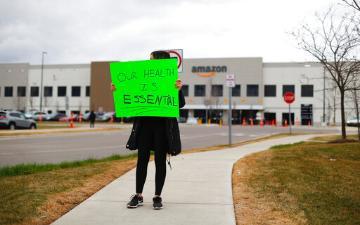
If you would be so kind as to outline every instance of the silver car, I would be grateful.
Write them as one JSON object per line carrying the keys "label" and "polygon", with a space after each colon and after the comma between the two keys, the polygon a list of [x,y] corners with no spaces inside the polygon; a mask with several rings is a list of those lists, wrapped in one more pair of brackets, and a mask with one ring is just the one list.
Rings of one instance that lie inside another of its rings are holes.
{"label": "silver car", "polygon": [[360,125],[360,121],[357,120],[357,118],[353,118],[349,120],[347,120],[346,124],[349,126],[359,126]]}
{"label": "silver car", "polygon": [[21,129],[36,129],[37,127],[37,125],[35,121],[31,119],[26,119],[24,114],[20,112],[16,111],[0,111],[0,128],[7,128],[13,130],[18,128]]}
{"label": "silver car", "polygon": [[44,112],[33,112],[32,119],[36,121],[43,120],[47,120],[47,119],[49,116],[50,115]]}

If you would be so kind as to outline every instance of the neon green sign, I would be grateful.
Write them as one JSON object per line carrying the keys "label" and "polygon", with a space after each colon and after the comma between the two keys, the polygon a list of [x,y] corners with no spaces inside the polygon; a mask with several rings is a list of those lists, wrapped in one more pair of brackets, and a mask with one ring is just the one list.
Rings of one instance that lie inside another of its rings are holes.
{"label": "neon green sign", "polygon": [[113,93],[115,108],[116,117],[158,116],[159,117],[179,117],[178,92],[175,86],[175,83],[178,78],[177,61],[176,59],[163,59],[161,60],[153,60],[110,63],[110,70],[112,82],[116,88]]}

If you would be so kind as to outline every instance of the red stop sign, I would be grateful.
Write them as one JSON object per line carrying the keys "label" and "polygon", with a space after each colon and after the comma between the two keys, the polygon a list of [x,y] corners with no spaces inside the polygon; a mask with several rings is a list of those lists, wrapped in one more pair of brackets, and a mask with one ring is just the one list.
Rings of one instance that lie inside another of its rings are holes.
{"label": "red stop sign", "polygon": [[284,101],[289,104],[293,103],[295,100],[295,96],[293,92],[286,92],[284,95]]}

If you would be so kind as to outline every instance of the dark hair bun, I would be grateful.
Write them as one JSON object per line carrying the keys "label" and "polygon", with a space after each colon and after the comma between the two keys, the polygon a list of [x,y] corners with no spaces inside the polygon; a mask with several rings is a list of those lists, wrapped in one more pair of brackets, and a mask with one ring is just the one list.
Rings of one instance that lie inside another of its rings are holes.
{"label": "dark hair bun", "polygon": [[164,51],[155,51],[151,53],[153,57],[153,59],[168,59],[170,58],[170,54],[168,52]]}

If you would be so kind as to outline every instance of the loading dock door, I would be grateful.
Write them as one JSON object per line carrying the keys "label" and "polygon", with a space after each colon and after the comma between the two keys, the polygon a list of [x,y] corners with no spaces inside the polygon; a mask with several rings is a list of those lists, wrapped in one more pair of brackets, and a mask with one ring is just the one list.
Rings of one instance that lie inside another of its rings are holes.
{"label": "loading dock door", "polygon": [[[285,125],[285,121],[287,121],[288,126],[289,124],[289,114],[287,111],[286,113],[282,113],[282,125]],[[291,124],[294,125],[294,113],[291,113]]]}
{"label": "loading dock door", "polygon": [[313,123],[313,119],[312,104],[301,104],[301,125],[308,125],[310,122],[311,126]]}
{"label": "loading dock door", "polygon": [[269,124],[270,125],[274,119],[276,122],[276,113],[266,112],[265,111],[264,116],[265,124]]}
{"label": "loading dock door", "polygon": [[195,118],[199,118],[203,121],[201,122],[204,123],[206,122],[206,111],[204,110],[194,110],[194,116]]}

